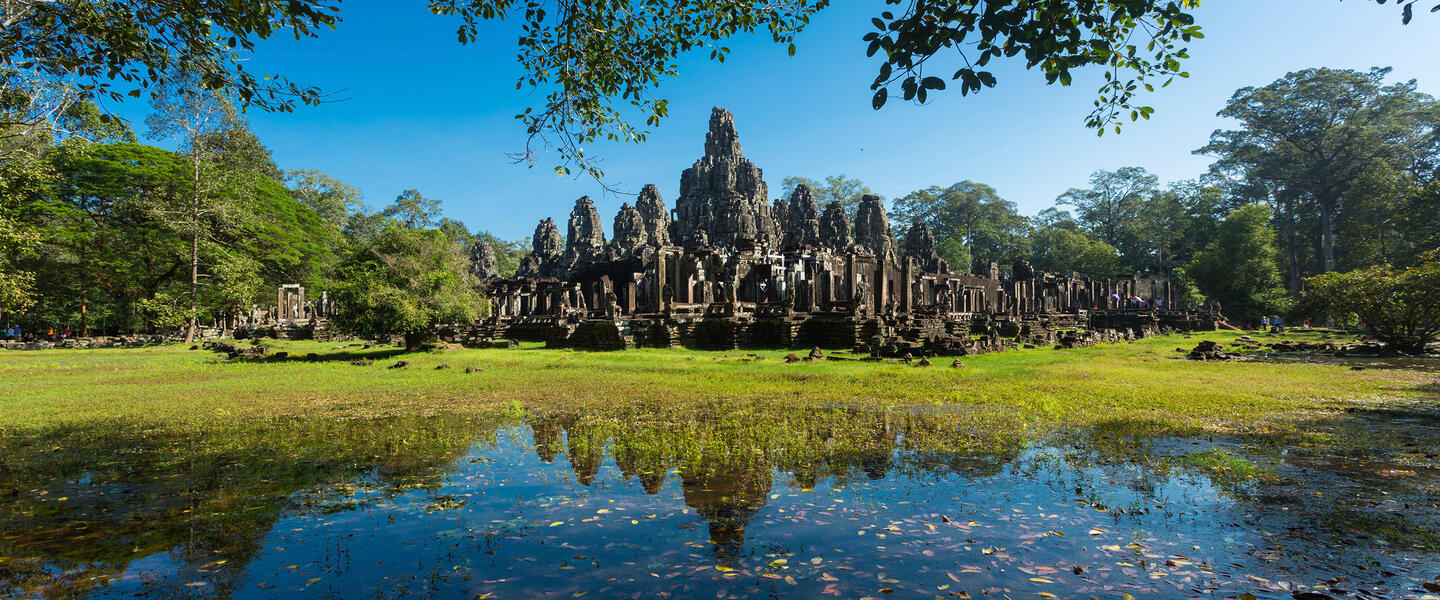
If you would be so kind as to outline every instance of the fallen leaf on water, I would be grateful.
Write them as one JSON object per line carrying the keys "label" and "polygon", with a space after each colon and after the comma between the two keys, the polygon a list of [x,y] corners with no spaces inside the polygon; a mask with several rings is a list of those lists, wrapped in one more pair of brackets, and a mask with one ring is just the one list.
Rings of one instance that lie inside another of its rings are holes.
{"label": "fallen leaf on water", "polygon": [[1048,583],[1046,584],[1054,583],[1054,581],[1047,578],[1041,577],[1031,577],[1030,581],[1041,583]]}

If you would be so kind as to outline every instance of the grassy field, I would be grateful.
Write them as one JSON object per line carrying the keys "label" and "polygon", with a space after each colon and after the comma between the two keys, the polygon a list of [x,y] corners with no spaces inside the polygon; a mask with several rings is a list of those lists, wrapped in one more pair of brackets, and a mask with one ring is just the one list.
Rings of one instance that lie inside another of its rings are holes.
{"label": "grassy field", "polygon": [[[1382,402],[1427,400],[1436,396],[1436,377],[1414,371],[1362,370],[1325,365],[1187,361],[1176,348],[1190,348],[1203,338],[1230,344],[1240,332],[1220,332],[1191,336],[1176,335],[1076,350],[1034,349],[963,358],[964,368],[950,368],[950,359],[937,359],[935,366],[849,361],[786,364],[784,350],[717,352],[677,350],[637,350],[606,353],[549,350],[533,346],[516,349],[462,349],[403,355],[393,348],[336,347],[334,343],[268,341],[275,351],[290,352],[290,361],[226,362],[220,354],[179,346],[97,350],[16,351],[0,353],[0,379],[8,390],[0,399],[0,429],[18,430],[113,418],[199,424],[272,417],[341,418],[438,414],[482,415],[498,410],[531,409],[584,410],[593,413],[636,411],[682,412],[721,403],[803,411],[817,407],[907,410],[959,406],[976,425],[997,426],[1038,434],[1066,428],[1128,423],[1168,433],[1268,433],[1310,430],[1304,425]],[[376,360],[368,368],[348,364],[359,357]],[[409,361],[407,369],[386,369],[398,360]],[[465,366],[484,370],[466,374]]]}
{"label": "grassy field", "polygon": [[[1243,495],[1279,453],[1299,450],[1385,461],[1386,469],[1433,464],[1440,434],[1429,406],[1439,394],[1433,373],[1302,364],[1191,362],[1180,352],[1207,338],[1229,344],[1239,333],[1212,333],[1068,350],[1035,349],[964,358],[964,367],[851,361],[783,362],[789,351],[733,352],[642,350],[606,353],[549,350],[534,347],[400,354],[398,350],[309,342],[268,342],[294,359],[245,362],[182,346],[123,349],[0,352],[0,563],[45,582],[53,564],[106,564],[116,578],[129,560],[193,543],[228,556],[245,557],[287,509],[343,499],[360,483],[395,490],[438,486],[469,451],[499,445],[503,431],[531,433],[533,450],[547,462],[563,454],[579,480],[596,474],[607,456],[644,476],[717,473],[763,479],[780,470],[800,490],[875,473],[994,475],[1014,462],[1030,442],[1041,442],[1070,468],[1112,464],[1160,477],[1175,470],[1203,475],[1228,494]],[[1177,449],[1163,443],[1171,436],[1213,436]],[[89,582],[94,572],[74,569],[75,576]]]}

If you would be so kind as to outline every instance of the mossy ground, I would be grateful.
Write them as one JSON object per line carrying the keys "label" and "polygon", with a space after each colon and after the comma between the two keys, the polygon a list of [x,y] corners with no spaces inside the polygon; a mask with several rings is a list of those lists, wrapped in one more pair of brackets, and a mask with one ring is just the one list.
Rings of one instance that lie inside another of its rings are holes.
{"label": "mossy ground", "polygon": [[[1306,424],[1377,403],[1427,401],[1435,395],[1435,376],[1415,371],[1354,370],[1334,365],[1188,361],[1177,348],[1189,349],[1204,338],[1229,344],[1243,332],[1215,332],[1190,336],[1175,335],[1075,350],[1032,349],[963,358],[964,368],[950,368],[950,359],[935,359],[935,366],[851,361],[784,363],[785,350],[715,352],[647,349],[613,352],[552,350],[533,345],[509,349],[467,349],[404,354],[393,348],[362,349],[342,343],[267,341],[274,351],[289,352],[288,361],[227,362],[218,354],[181,345],[126,349],[29,351],[0,353],[0,380],[8,391],[0,400],[0,427],[12,430],[114,418],[180,423],[211,423],[285,416],[345,418],[434,414],[484,414],[516,407],[580,410],[596,413],[635,411],[686,412],[720,403],[790,411],[817,407],[961,411],[976,425],[1036,434],[1126,422],[1151,433],[1308,433]],[[1321,333],[1294,333],[1284,337],[1316,339]],[[352,366],[350,360],[375,359],[373,366]],[[410,362],[406,369],[386,369],[399,359]],[[484,369],[467,375],[465,366]],[[859,358],[844,351],[832,355]]]}
{"label": "mossy ground", "polygon": [[[288,359],[245,362],[181,345],[127,349],[0,352],[0,558],[46,582],[53,563],[104,563],[117,576],[132,557],[194,543],[242,556],[292,507],[319,493],[321,510],[359,483],[393,489],[437,485],[464,455],[517,427],[532,433],[534,451],[549,458],[563,453],[577,474],[595,472],[607,455],[646,473],[718,473],[766,480],[780,470],[799,488],[874,474],[991,476],[1013,466],[1029,442],[1048,444],[1068,472],[1101,464],[1161,475],[1177,470],[1205,477],[1230,496],[1243,497],[1269,477],[1276,453],[1293,450],[1355,458],[1385,472],[1428,472],[1440,443],[1440,414],[1430,409],[1440,389],[1433,373],[1296,363],[1193,362],[1181,353],[1207,338],[1231,346],[1240,331],[1157,338],[1076,350],[1035,349],[963,358],[963,369],[938,358],[933,366],[852,360],[784,363],[788,350],[740,351],[637,350],[605,353],[524,348],[401,353],[398,349],[311,342],[265,342]],[[1410,494],[1430,484],[1411,476],[1383,480],[1384,489]],[[1324,518],[1340,524],[1387,517],[1351,511]],[[1329,516],[1336,507],[1322,504],[1306,510]],[[1287,334],[1314,340],[1324,333]]]}

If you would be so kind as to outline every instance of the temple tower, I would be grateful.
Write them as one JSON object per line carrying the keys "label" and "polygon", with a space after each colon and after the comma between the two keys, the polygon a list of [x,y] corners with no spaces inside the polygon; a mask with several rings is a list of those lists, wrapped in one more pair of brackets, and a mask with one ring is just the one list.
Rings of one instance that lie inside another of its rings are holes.
{"label": "temple tower", "polygon": [[516,275],[522,277],[546,277],[563,278],[568,274],[564,263],[564,243],[553,218],[546,218],[539,223],[532,237],[532,252],[522,262]]}
{"label": "temple tower", "polygon": [[682,173],[679,197],[676,202],[675,217],[671,232],[675,241],[691,246],[707,243],[724,247],[736,247],[748,242],[770,242],[775,236],[775,225],[770,213],[767,188],[761,170],[742,156],[733,114],[716,106],[712,111],[705,143],[705,155]]}
{"label": "temple tower", "polygon": [[655,246],[665,246],[671,243],[669,234],[670,218],[657,187],[653,184],[647,184],[641,190],[635,207],[638,211],[643,221],[646,234],[646,243]]}
{"label": "temple tower", "polygon": [[897,261],[896,243],[890,228],[879,196],[865,195],[856,211],[855,228],[855,242],[866,248],[883,264],[893,264]]}
{"label": "temple tower", "polygon": [[493,279],[499,277],[496,254],[490,244],[483,239],[477,239],[472,246],[470,254],[470,271],[477,279],[484,280]]}
{"label": "temple tower", "polygon": [[836,252],[844,252],[848,250],[851,244],[850,228],[846,218],[844,209],[838,201],[833,201],[827,204],[819,225],[820,240],[822,245]]}
{"label": "temple tower", "polygon": [[[818,212],[818,206],[808,185],[801,184],[796,186],[789,201],[787,221],[784,230],[784,247],[791,248],[802,246],[821,246],[821,222]],[[840,218],[843,225],[843,210]]]}
{"label": "temple tower", "polygon": [[603,252],[605,244],[603,229],[598,212],[587,195],[577,200],[569,219],[565,251],[565,264],[572,268],[579,264],[597,259]]}

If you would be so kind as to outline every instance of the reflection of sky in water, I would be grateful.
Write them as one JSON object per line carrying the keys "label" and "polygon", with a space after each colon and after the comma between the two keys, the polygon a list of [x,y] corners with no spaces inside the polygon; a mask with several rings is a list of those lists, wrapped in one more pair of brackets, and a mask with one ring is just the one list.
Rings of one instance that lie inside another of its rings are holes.
{"label": "reflection of sky in water", "polygon": [[[898,472],[884,455],[853,461],[848,474],[814,478],[744,465],[711,464],[708,471],[649,470],[593,449],[575,452],[559,437],[534,445],[529,427],[502,431],[499,445],[461,457],[436,488],[409,488],[399,493],[367,485],[314,495],[273,525],[252,561],[220,584],[162,554],[131,561],[123,579],[97,592],[109,597],[219,595],[238,597],[510,598],[945,597],[1122,597],[1232,597],[1241,593],[1288,599],[1294,586],[1309,588],[1342,575],[1350,580],[1331,584],[1342,589],[1420,590],[1439,565],[1432,555],[1388,552],[1383,546],[1343,546],[1321,538],[1322,516],[1310,503],[1336,493],[1358,504],[1376,502],[1362,491],[1370,483],[1343,475],[1314,475],[1317,464],[1276,463],[1282,478],[1307,472],[1309,484],[1285,485],[1256,497],[1232,497],[1203,477],[1121,463],[1097,468],[1080,447],[1030,447],[1008,462],[953,463],[944,470]],[[1156,445],[1153,452],[1183,453],[1211,447],[1207,440]]]}

